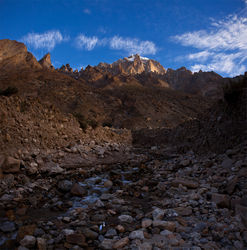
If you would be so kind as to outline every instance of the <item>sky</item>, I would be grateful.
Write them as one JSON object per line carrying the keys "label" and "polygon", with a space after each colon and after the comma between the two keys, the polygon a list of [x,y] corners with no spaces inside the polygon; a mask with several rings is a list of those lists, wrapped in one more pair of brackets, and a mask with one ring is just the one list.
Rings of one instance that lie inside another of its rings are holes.
{"label": "sky", "polygon": [[223,76],[235,76],[247,72],[247,0],[138,0],[0,0],[0,39],[11,39],[24,42],[29,50],[39,59],[50,51],[53,65],[57,68],[68,62],[73,69],[96,65],[101,62],[111,63],[119,59],[137,53],[141,55],[158,61],[166,68],[176,69],[184,66],[194,72],[201,70],[206,71],[214,71]]}

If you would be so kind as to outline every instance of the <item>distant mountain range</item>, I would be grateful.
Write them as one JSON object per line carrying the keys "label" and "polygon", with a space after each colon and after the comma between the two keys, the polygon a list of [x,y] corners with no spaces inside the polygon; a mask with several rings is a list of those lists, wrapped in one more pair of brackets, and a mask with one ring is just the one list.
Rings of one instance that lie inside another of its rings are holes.
{"label": "distant mountain range", "polygon": [[[73,71],[69,64],[63,65],[60,69],[56,69],[56,71],[68,74],[76,79],[84,79],[87,83],[99,88],[113,88],[114,86],[126,84],[134,85],[155,86],[170,88],[192,94],[198,94],[214,98],[221,98],[222,94],[222,86],[224,79],[219,75],[214,72],[203,72],[193,73],[184,67],[182,67],[176,70],[170,69],[165,69],[159,62],[136,54],[116,61],[111,64],[101,62],[96,67],[89,66],[79,71],[77,70]],[[29,52],[24,44],[6,39],[0,41],[0,66],[2,71],[7,71],[12,69],[14,64],[14,68],[21,70],[29,68],[36,69],[44,69],[55,70],[51,62],[51,58],[49,53],[47,54],[38,62],[34,56]]]}

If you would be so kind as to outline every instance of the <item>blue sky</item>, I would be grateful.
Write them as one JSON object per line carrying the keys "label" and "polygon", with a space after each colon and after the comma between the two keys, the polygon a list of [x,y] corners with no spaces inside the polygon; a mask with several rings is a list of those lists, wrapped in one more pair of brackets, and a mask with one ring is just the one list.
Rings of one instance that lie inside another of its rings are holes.
{"label": "blue sky", "polygon": [[74,68],[84,67],[88,65],[96,65],[100,62],[112,63],[118,59],[136,53],[157,60],[166,68],[176,69],[182,66],[192,70],[214,71],[224,76],[232,76],[244,73],[247,69],[247,0],[123,0],[39,0],[0,0],[0,39],[8,38],[24,42],[32,53],[39,59],[47,52],[51,53],[53,63],[56,68],[68,63]]}

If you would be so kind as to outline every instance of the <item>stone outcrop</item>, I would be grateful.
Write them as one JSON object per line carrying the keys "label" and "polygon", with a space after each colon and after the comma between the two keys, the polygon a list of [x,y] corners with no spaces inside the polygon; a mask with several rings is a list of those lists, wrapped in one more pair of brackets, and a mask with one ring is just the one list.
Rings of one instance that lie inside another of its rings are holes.
{"label": "stone outcrop", "polygon": [[145,57],[141,57],[141,56],[137,54],[129,57],[126,57],[122,59],[120,59],[115,62],[111,64],[103,63],[101,63],[96,67],[104,71],[109,72],[114,75],[121,74],[131,75],[134,74],[139,74],[143,72],[155,72],[159,74],[165,74],[166,71],[162,65],[158,62]]}
{"label": "stone outcrop", "polygon": [[173,89],[182,91],[187,92],[193,94],[199,94],[205,96],[216,98],[218,98],[222,96],[222,90],[223,78],[219,75],[214,72],[203,72],[201,71],[194,73],[184,67],[180,67],[182,68],[176,69],[178,70],[168,69],[165,75],[165,79]]}
{"label": "stone outcrop", "polygon": [[7,72],[15,70],[15,71],[19,71],[29,69],[41,69],[42,67],[38,62],[34,56],[29,52],[27,50],[26,46],[22,43],[12,40],[6,39],[2,39],[4,40],[0,40],[0,67],[2,72]]}
{"label": "stone outcrop", "polygon": [[43,68],[48,69],[54,70],[54,68],[51,62],[51,60],[50,53],[48,53],[40,60],[39,61],[40,64]]}
{"label": "stone outcrop", "polygon": [[58,69],[56,69],[60,72],[67,73],[73,73],[73,70],[69,64],[65,64],[67,65],[63,65]]}

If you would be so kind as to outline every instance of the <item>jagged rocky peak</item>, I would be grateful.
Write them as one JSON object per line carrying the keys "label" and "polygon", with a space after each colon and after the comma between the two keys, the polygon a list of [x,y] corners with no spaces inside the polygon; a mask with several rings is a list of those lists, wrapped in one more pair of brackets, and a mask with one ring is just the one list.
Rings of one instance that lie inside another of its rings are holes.
{"label": "jagged rocky peak", "polygon": [[36,59],[31,53],[27,51],[27,47],[22,43],[15,41],[16,40],[2,39],[4,40],[0,40],[0,66],[2,71],[11,71],[14,69],[15,71],[27,69],[41,69],[41,65],[38,63]]}
{"label": "jagged rocky peak", "polygon": [[69,64],[65,64],[67,65],[62,65],[59,70],[61,72],[69,73],[73,73],[73,69],[71,68]]}
{"label": "jagged rocky peak", "polygon": [[149,58],[140,56],[139,54],[135,54],[135,55],[132,54],[131,56],[127,57],[126,57],[123,59],[129,61],[134,62],[136,59],[136,61],[139,60],[143,62],[144,63],[145,63],[149,60],[151,60]]}
{"label": "jagged rocky peak", "polygon": [[44,68],[48,69],[52,69],[53,70],[54,68],[51,62],[51,58],[50,53],[48,53],[40,60],[39,61],[40,65]]}
{"label": "jagged rocky peak", "polygon": [[155,72],[159,74],[164,74],[167,72],[166,71],[162,65],[158,62],[149,58],[140,56],[139,54],[135,54],[116,61],[111,64],[104,63],[100,63],[97,67],[101,70],[106,71],[114,75],[121,74],[127,75],[136,74],[140,74],[144,72]]}

